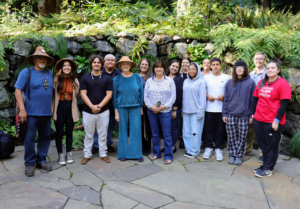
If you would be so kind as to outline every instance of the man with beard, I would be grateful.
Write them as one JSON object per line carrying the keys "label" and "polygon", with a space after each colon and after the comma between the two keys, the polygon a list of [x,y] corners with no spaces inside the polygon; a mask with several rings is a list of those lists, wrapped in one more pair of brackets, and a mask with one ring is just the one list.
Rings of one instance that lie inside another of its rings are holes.
{"label": "man with beard", "polygon": [[[26,129],[27,131],[24,140],[25,153],[24,157],[25,163],[25,174],[28,176],[34,176],[34,167],[40,168],[48,171],[52,170],[52,166],[46,163],[46,158],[49,148],[51,140],[50,136],[51,132],[52,100],[53,92],[53,72],[49,69],[45,69],[46,65],[50,65],[54,63],[55,60],[46,53],[44,47],[38,46],[34,54],[29,56],[25,59],[27,63],[34,66],[27,69],[23,69],[20,74],[15,85],[15,96],[20,110],[19,117],[22,123],[26,123]],[[36,135],[38,132],[38,138],[39,138],[37,146],[37,153],[35,150]],[[26,105],[24,105],[24,100],[21,93],[24,92],[26,96]]]}

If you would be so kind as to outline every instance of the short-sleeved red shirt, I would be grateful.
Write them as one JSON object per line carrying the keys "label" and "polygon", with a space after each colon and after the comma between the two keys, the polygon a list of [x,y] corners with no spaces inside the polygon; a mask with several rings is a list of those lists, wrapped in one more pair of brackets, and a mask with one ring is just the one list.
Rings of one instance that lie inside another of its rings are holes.
{"label": "short-sleeved red shirt", "polygon": [[[253,94],[253,96],[258,97],[258,101],[254,118],[260,122],[273,123],[274,119],[275,119],[280,106],[280,100],[288,99],[291,100],[291,88],[288,82],[282,78],[280,76],[277,81],[268,87],[266,81],[266,84],[258,90],[258,87],[262,81],[263,80],[259,81]],[[284,114],[284,115],[281,119],[279,124],[285,125],[286,119],[286,114]]]}

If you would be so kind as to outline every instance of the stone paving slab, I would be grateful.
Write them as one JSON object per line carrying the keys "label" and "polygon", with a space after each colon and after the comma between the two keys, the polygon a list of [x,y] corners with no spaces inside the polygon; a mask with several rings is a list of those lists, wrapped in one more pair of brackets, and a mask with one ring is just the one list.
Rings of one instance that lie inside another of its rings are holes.
{"label": "stone paving slab", "polygon": [[96,191],[99,192],[101,188],[103,183],[101,179],[100,179],[95,175],[85,169],[81,166],[75,163],[67,165],[67,167],[72,173],[72,178],[70,178],[70,182],[71,180],[75,185],[80,186],[85,185],[90,187]]}
{"label": "stone paving slab", "polygon": [[225,208],[213,207],[203,205],[199,205],[187,203],[180,202],[176,201],[176,202],[170,204],[162,207],[159,209],[223,209]]}
{"label": "stone paving slab", "polygon": [[29,184],[33,184],[38,186],[45,187],[47,188],[48,186],[49,185],[57,181],[58,179],[58,177],[52,174],[48,173],[40,173],[42,174],[35,175],[32,177],[28,178],[25,180],[23,181],[29,183]]}
{"label": "stone paving slab", "polygon": [[117,193],[116,192],[105,188],[105,185],[102,192],[102,198],[103,207],[109,209],[129,209],[133,208],[139,204],[139,203],[131,199]]}
{"label": "stone paving slab", "polygon": [[[248,165],[242,165],[238,167],[234,170],[234,176],[239,177],[246,177],[253,178],[259,180],[259,178],[255,177],[254,173],[253,172],[254,169],[258,168],[258,166]],[[290,182],[292,181],[292,177],[289,177],[279,173],[273,170],[272,172],[272,176],[268,177],[269,178],[264,178],[265,180],[282,181],[286,182]]]}
{"label": "stone paving slab", "polygon": [[216,173],[224,175],[222,176],[226,176],[230,177],[233,173],[233,170],[238,166],[226,164],[218,162],[195,162],[197,163],[193,163],[185,165],[186,169],[190,172],[198,172],[207,174]]}
{"label": "stone paving slab", "polygon": [[156,192],[146,188],[125,182],[115,181],[106,181],[105,184],[106,182],[105,188],[110,190],[129,198],[153,208],[156,208],[174,201],[174,199],[168,196],[158,192]]}
{"label": "stone paving slab", "polygon": [[188,158],[184,156],[182,155],[184,155],[186,151],[185,150],[183,151],[178,150],[174,155],[174,158],[180,162],[182,164],[187,164],[195,162],[199,162],[200,160],[197,158]]}
{"label": "stone paving slab", "polygon": [[0,162],[0,172],[7,171],[5,167],[2,162],[1,160]]}
{"label": "stone paving slab", "polygon": [[[124,168],[122,169],[116,170],[112,172],[112,176],[115,177],[114,180],[123,181],[133,181],[135,180],[161,171],[164,170],[164,169],[159,166],[155,164],[145,164],[147,165],[142,165]],[[102,179],[105,180],[109,180],[107,179]]]}
{"label": "stone paving slab", "polygon": [[282,162],[275,165],[274,170],[278,172],[287,176],[290,176],[295,177],[300,175],[300,161],[298,160],[294,160],[292,161]]}
{"label": "stone paving slab", "polygon": [[[98,156],[97,158],[93,158],[85,165],[82,166],[91,172],[94,173],[106,172],[122,168],[132,166],[133,164],[126,162],[119,161],[119,160],[113,157],[110,157],[110,163],[106,163],[101,159]],[[81,164],[82,159],[80,157],[79,159],[75,159],[75,162],[79,164]]]}
{"label": "stone paving slab", "polygon": [[135,207],[133,208],[136,209],[152,209],[152,208],[147,206],[143,204],[140,204]]}
{"label": "stone paving slab", "polygon": [[63,189],[72,187],[75,185],[69,180],[64,180],[58,179],[58,180],[48,185],[47,187],[54,190],[58,190],[56,191]]}
{"label": "stone paving slab", "polygon": [[293,179],[292,183],[296,184],[296,185],[300,186],[300,176],[294,178]]}
{"label": "stone paving slab", "polygon": [[262,184],[267,198],[271,209],[296,209],[300,208],[300,187],[294,184],[289,183],[285,182],[271,181],[267,181],[263,180]]}
{"label": "stone paving slab", "polygon": [[54,191],[20,181],[14,181],[16,182],[11,182],[1,185],[0,186],[0,195],[1,209],[11,209],[24,208],[28,209],[39,208],[62,208],[65,204],[68,198],[62,194]]}
{"label": "stone paving slab", "polygon": [[9,158],[5,159],[2,160],[3,164],[7,170],[11,171],[16,169],[24,167],[25,170],[24,159],[24,154],[20,152],[14,152]]}
{"label": "stone paving slab", "polygon": [[54,175],[62,179],[66,179],[66,180],[70,179],[70,174],[71,174],[69,170],[68,170],[66,166],[62,166],[62,167],[55,170],[49,172],[49,173]]}
{"label": "stone paving slab", "polygon": [[89,203],[85,202],[77,201],[78,200],[69,199],[64,208],[65,209],[99,209],[103,208],[99,205],[93,205]]}
{"label": "stone paving slab", "polygon": [[19,171],[13,171],[9,172],[7,171],[3,171],[5,172],[0,172],[0,184],[1,184],[12,181],[19,181],[24,180],[28,178],[24,173],[24,170],[23,172]]}
{"label": "stone paving slab", "polygon": [[76,186],[69,188],[60,190],[61,193],[73,199],[93,204],[97,204],[100,205],[100,200],[99,193],[93,190],[86,186]]}
{"label": "stone paving slab", "polygon": [[177,160],[175,159],[174,158],[171,164],[164,164],[165,161],[163,157],[159,159],[153,161],[153,163],[161,167],[166,170],[171,170],[186,171],[185,167]]}
{"label": "stone paving slab", "polygon": [[[135,181],[133,183],[165,194],[173,197],[179,201],[203,205],[218,207],[238,208],[251,209],[255,208],[264,209],[268,209],[269,207],[263,192],[260,182],[255,180],[250,179],[225,177],[221,174],[217,175],[213,174],[209,175],[205,174],[177,171],[172,171],[166,170],[161,172],[160,172]],[[239,198],[232,198],[237,197]]]}

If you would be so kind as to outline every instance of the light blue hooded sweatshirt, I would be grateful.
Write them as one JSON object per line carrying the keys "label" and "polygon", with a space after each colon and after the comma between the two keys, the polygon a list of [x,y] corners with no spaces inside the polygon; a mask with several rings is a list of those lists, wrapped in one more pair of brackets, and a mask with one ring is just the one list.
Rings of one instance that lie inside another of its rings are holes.
{"label": "light blue hooded sweatshirt", "polygon": [[200,120],[204,117],[205,112],[206,108],[206,89],[205,82],[203,78],[204,77],[198,64],[194,63],[189,64],[196,64],[197,68],[197,73],[196,77],[192,80],[190,78],[188,72],[187,73],[187,78],[184,82],[183,87],[183,97],[182,108],[182,112],[188,114],[193,114],[197,113],[197,119]]}

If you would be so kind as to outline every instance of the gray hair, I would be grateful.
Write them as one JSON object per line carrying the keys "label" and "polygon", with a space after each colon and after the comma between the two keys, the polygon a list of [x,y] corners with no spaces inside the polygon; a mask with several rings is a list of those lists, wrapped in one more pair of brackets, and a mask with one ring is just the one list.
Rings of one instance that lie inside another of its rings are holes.
{"label": "gray hair", "polygon": [[114,59],[115,61],[115,56],[111,54],[107,54],[104,58],[104,62],[105,60],[111,58],[109,59]]}
{"label": "gray hair", "polygon": [[254,55],[256,56],[257,55],[263,55],[265,60],[266,58],[266,57],[264,53],[262,52],[258,52]]}

